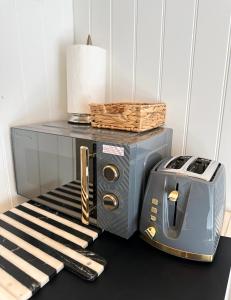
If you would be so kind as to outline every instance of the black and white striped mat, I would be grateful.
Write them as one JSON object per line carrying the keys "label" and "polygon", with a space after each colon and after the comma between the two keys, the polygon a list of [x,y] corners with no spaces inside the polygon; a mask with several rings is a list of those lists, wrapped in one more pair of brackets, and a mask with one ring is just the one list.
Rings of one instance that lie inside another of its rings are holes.
{"label": "black and white striped mat", "polygon": [[[31,200],[0,215],[0,300],[23,299],[28,299],[42,287],[55,275],[65,267],[79,276],[87,280],[94,281],[103,271],[106,263],[104,259],[93,253],[85,249],[89,243],[93,242],[101,232],[101,230],[91,225],[86,227],[78,220],[59,212],[39,201]],[[62,202],[66,199],[57,197],[61,203],[59,211],[63,208]]]}

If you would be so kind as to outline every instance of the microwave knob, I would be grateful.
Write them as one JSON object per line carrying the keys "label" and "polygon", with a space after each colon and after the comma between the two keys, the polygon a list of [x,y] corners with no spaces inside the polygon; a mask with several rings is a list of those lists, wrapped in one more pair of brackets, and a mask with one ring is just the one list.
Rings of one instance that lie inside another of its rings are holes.
{"label": "microwave knob", "polygon": [[117,196],[116,196],[113,194],[105,194],[103,197],[103,204],[105,208],[106,209],[111,211],[117,208],[118,208],[119,202]]}
{"label": "microwave knob", "polygon": [[109,164],[110,165],[106,165],[103,169],[103,175],[108,181],[112,182],[117,180],[118,179],[120,174],[119,175],[119,171],[118,169],[115,165]]}

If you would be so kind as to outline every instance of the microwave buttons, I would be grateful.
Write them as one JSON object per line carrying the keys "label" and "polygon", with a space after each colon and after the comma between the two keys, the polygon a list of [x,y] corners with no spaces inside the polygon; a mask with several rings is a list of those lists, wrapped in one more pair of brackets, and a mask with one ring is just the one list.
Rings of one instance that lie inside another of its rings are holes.
{"label": "microwave buttons", "polygon": [[106,209],[111,211],[116,209],[117,207],[118,209],[119,202],[117,196],[116,196],[113,194],[105,194],[103,197],[103,204],[105,208]]}
{"label": "microwave buttons", "polygon": [[120,173],[119,175],[119,171],[118,169],[115,165],[109,164],[110,165],[106,165],[103,169],[103,174],[104,178],[105,178],[109,181],[111,182],[116,181],[119,177]]}

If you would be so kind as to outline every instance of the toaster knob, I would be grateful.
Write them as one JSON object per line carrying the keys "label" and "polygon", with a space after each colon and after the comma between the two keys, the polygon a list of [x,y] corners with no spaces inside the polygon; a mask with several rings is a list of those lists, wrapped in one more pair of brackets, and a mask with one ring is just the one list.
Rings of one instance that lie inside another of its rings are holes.
{"label": "toaster knob", "polygon": [[107,180],[111,182],[116,181],[119,177],[119,171],[117,167],[115,165],[109,164],[110,165],[106,165],[103,169],[103,175]]}
{"label": "toaster knob", "polygon": [[150,227],[148,227],[145,231],[145,232],[151,240],[152,239],[153,239],[156,233],[156,229],[152,226]]}
{"label": "toaster knob", "polygon": [[105,194],[103,197],[103,204],[106,209],[111,211],[117,208],[118,208],[119,202],[117,196],[116,196],[113,194]]}

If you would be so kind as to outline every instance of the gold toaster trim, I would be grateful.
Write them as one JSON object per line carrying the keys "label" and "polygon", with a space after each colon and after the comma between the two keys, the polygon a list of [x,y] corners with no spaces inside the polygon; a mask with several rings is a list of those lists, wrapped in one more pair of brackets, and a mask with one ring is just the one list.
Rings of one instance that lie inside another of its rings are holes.
{"label": "gold toaster trim", "polygon": [[166,245],[153,240],[151,240],[147,237],[143,235],[141,235],[141,238],[154,247],[167,253],[178,257],[185,258],[192,260],[198,261],[211,262],[213,261],[214,255],[200,254],[180,250]]}

